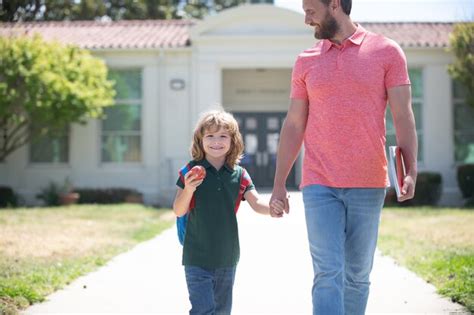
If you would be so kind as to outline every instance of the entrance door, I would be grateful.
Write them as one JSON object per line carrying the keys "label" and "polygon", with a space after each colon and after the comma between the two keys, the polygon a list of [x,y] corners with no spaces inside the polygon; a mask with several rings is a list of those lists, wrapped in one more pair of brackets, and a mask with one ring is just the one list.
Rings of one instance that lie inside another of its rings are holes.
{"label": "entrance door", "polygon": [[[279,112],[275,113],[236,112],[232,113],[238,122],[243,138],[245,147],[244,158],[240,164],[247,169],[255,185],[259,187],[265,187],[269,188],[273,186],[276,164],[276,159],[280,132],[286,113]],[[293,167],[287,180],[288,188],[296,188],[295,177],[295,172]]]}

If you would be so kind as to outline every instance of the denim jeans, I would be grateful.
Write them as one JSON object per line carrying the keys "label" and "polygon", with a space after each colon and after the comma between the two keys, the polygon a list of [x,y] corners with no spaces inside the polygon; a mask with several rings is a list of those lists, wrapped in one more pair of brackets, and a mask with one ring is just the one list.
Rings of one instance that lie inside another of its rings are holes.
{"label": "denim jeans", "polygon": [[312,185],[303,188],[303,196],[309,244],[312,258],[314,274],[312,293],[313,309],[313,314],[332,315],[364,315],[369,292],[369,276],[372,268],[378,233],[378,228],[385,195],[385,188],[333,188],[320,185]]}
{"label": "denim jeans", "polygon": [[230,314],[232,306],[232,294],[235,276],[236,267],[211,269],[207,269],[195,266],[185,266],[185,273],[191,307],[190,314]]}

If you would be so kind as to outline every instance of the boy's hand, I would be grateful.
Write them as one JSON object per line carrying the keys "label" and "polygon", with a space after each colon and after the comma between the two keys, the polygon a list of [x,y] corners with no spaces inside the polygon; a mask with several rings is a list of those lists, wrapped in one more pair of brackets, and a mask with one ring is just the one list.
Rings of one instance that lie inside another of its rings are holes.
{"label": "boy's hand", "polygon": [[191,191],[189,192],[194,192],[199,185],[204,181],[204,178],[200,178],[199,174],[198,174],[194,172],[188,172],[185,176],[185,185],[184,189],[187,190]]}
{"label": "boy's hand", "polygon": [[270,203],[270,209],[276,212],[277,213],[282,215],[285,209],[285,204],[283,201],[275,199],[272,199]]}
{"label": "boy's hand", "polygon": [[[288,201],[289,195],[285,186],[279,187],[275,186],[273,190],[272,195],[270,201],[270,216],[278,218],[283,217],[284,213],[288,214],[289,212],[289,199]],[[272,207],[274,201],[279,201],[283,203],[283,209],[277,208]]]}

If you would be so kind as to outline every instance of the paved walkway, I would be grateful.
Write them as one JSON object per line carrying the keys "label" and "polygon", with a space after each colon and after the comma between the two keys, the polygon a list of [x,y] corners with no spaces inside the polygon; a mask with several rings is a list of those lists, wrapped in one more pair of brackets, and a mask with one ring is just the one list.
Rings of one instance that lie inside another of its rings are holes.
{"label": "paved walkway", "polygon": [[[65,289],[50,295],[45,303],[35,305],[26,310],[24,314],[69,314],[73,313],[148,314],[185,314],[189,309],[184,273],[181,264],[181,247],[178,242],[175,227],[151,240],[140,244],[130,251],[115,258],[108,264],[97,271],[80,278]],[[253,213],[247,203],[243,203],[239,212],[239,230],[241,241],[241,259],[238,267],[234,292],[234,303],[233,314],[311,314],[311,297],[312,267],[307,244],[301,193],[292,193],[290,215],[282,219],[273,219]],[[468,314],[461,306],[437,295],[433,286],[425,282],[407,270],[396,265],[392,259],[377,254],[372,275],[371,293],[366,314]]]}

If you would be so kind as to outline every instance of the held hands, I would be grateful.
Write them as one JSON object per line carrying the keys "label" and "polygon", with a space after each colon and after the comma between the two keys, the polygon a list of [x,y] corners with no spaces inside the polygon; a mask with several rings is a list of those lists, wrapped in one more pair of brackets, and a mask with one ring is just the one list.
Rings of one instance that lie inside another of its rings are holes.
{"label": "held hands", "polygon": [[416,180],[416,176],[414,176],[407,174],[404,179],[402,188],[401,190],[402,196],[398,198],[398,201],[401,202],[414,198]]}
{"label": "held hands", "polygon": [[285,187],[279,188],[274,187],[270,201],[270,213],[271,217],[279,218],[283,216],[285,212],[286,213],[289,214],[289,195]]}
{"label": "held hands", "polygon": [[269,211],[270,216],[275,217],[273,214],[274,213],[279,213],[282,214],[277,217],[281,217],[282,216],[284,211],[285,211],[285,203],[281,200],[276,200],[276,199],[270,201],[270,213]]}

